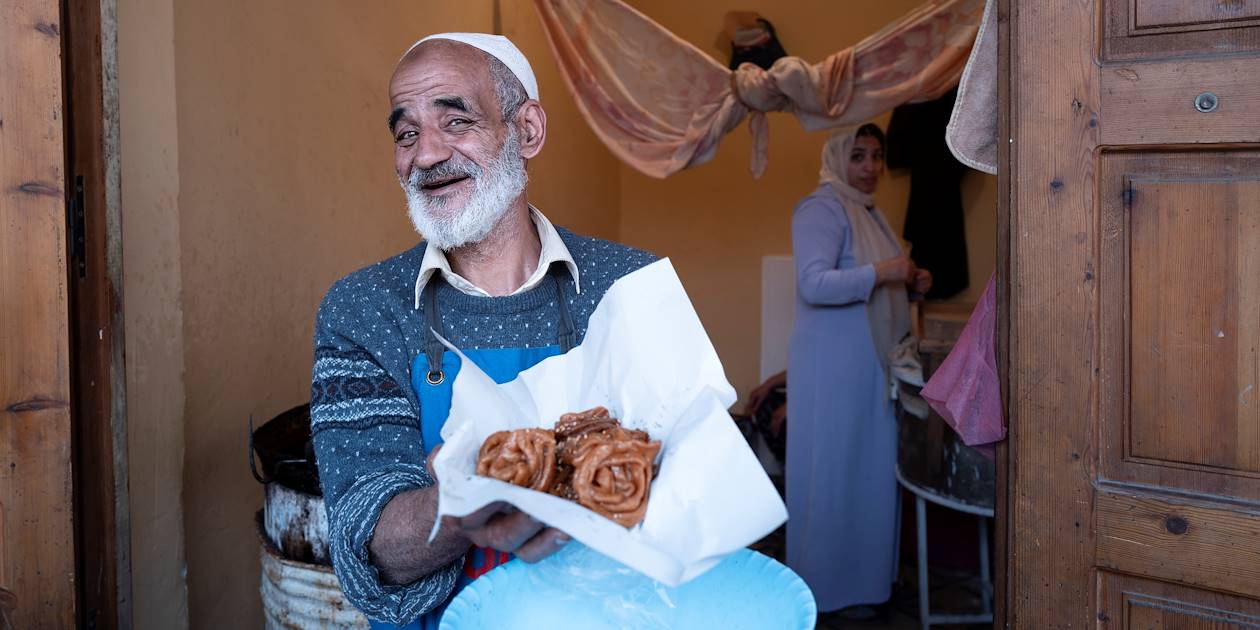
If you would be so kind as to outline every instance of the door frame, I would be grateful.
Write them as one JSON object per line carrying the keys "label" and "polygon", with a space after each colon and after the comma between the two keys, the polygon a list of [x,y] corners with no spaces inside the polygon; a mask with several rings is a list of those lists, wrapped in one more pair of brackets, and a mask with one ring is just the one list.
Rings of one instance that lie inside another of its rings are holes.
{"label": "door frame", "polygon": [[[997,318],[996,360],[999,377],[1003,415],[1008,424],[1008,437],[1015,431],[1008,386],[1008,376],[1011,363],[1011,246],[1013,197],[1011,151],[1011,143],[999,140],[1011,137],[1012,119],[1010,36],[1011,15],[1013,0],[996,0],[998,97],[997,162],[997,201],[995,283]],[[1008,525],[1011,510],[1009,495],[1012,461],[1009,437],[997,444],[996,467],[994,539],[994,628],[1008,628],[1008,611],[1012,608],[1009,593],[1008,564],[1009,542],[1012,532]]]}
{"label": "door frame", "polygon": [[131,627],[130,544],[122,282],[122,245],[116,28],[116,0],[61,1],[68,238],[67,260],[71,364],[71,418],[73,449],[76,575],[77,624],[82,628],[110,629]]}

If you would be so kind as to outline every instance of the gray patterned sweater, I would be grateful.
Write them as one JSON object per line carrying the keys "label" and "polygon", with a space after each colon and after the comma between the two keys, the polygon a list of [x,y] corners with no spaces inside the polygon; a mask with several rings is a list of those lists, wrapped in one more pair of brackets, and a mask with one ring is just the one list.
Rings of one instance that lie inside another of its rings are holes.
{"label": "gray patterned sweater", "polygon": [[[458,561],[414,583],[398,586],[382,584],[376,569],[369,562],[368,547],[382,508],[395,494],[433,484],[424,464],[418,400],[410,384],[411,363],[424,347],[426,326],[423,308],[415,308],[414,289],[425,246],[423,242],[412,249],[347,276],[330,288],[317,314],[311,402],[312,435],[329,517],[330,545],[335,572],[348,599],[372,619],[395,624],[408,624],[447,599],[463,562]],[[437,294],[447,339],[460,348],[538,347],[555,344],[556,290],[551,282],[515,296],[488,298],[465,295],[443,283]],[[558,231],[578,265],[581,293],[577,293],[567,275],[568,296],[579,341],[583,338],[590,315],[612,282],[656,259],[650,254],[606,241],[580,236],[562,228]]]}

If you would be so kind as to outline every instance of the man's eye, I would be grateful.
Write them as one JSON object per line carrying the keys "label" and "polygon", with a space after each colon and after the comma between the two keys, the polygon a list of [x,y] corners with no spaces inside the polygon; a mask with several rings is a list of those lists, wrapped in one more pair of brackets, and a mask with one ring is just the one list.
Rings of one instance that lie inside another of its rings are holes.
{"label": "man's eye", "polygon": [[404,144],[409,143],[414,141],[418,134],[413,130],[409,130],[401,133],[395,139],[396,143],[400,144]]}
{"label": "man's eye", "polygon": [[453,118],[448,123],[448,127],[471,125],[471,121],[465,118]]}

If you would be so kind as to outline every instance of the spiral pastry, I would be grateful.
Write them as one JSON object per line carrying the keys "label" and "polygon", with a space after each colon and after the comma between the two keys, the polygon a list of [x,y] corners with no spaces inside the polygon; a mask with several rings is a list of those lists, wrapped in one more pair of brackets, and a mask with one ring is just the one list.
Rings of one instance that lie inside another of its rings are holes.
{"label": "spiral pastry", "polygon": [[585,411],[563,414],[555,424],[556,442],[560,442],[589,433],[620,427],[618,421],[610,417],[608,410],[603,407],[596,407]]}
{"label": "spiral pastry", "polygon": [[573,470],[570,482],[573,495],[578,503],[626,527],[631,527],[641,522],[646,512],[651,483],[655,470],[654,462],[661,446],[659,442],[649,442],[629,437],[631,432],[618,430],[620,433],[586,436],[573,463]]}
{"label": "spiral pastry", "polygon": [[556,444],[554,432],[544,429],[521,429],[513,431],[499,431],[488,437],[480,449],[477,462],[477,474],[497,479],[519,486],[545,492],[550,491],[556,479]]}
{"label": "spiral pastry", "polygon": [[661,448],[660,442],[651,441],[646,431],[626,429],[601,406],[586,411],[564,414],[557,422],[554,429],[522,429],[496,432],[485,440],[478,455],[477,474],[493,478],[574,501],[628,528],[641,522],[645,514],[652,481],[656,474],[655,460]]}

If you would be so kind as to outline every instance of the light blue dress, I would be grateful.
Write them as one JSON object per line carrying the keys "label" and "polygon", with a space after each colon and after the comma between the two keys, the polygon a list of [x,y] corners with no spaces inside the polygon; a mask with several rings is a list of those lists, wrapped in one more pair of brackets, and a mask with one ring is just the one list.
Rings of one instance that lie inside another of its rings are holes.
{"label": "light blue dress", "polygon": [[[790,349],[788,376],[788,422],[786,479],[788,564],[801,575],[813,591],[820,611],[831,611],[853,605],[881,603],[889,599],[897,561],[899,505],[895,479],[896,429],[893,403],[889,399],[886,377],[878,359],[865,305],[876,283],[873,265],[858,265],[854,257],[853,234],[842,203],[825,184],[801,201],[795,209],[792,227],[797,287],[796,315]],[[883,229],[896,242],[882,220]]]}

